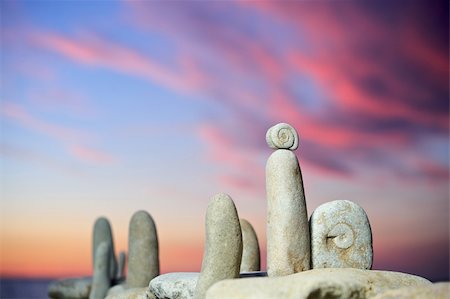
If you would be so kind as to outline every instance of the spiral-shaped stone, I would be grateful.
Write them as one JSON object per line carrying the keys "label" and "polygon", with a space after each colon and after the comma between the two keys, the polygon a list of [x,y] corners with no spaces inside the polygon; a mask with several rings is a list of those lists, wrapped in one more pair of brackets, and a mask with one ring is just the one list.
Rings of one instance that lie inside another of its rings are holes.
{"label": "spiral-shaped stone", "polygon": [[294,150],[298,148],[298,144],[299,140],[298,134],[294,128],[288,124],[284,123],[280,123],[274,126],[273,126],[267,131],[266,136],[266,141],[270,148],[279,149],[285,149]]}

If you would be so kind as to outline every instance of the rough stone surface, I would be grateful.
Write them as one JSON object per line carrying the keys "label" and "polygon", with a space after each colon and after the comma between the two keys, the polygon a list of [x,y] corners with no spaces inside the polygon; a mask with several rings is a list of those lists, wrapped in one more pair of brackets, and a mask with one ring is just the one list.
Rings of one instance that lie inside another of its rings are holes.
{"label": "rough stone surface", "polygon": [[95,264],[96,256],[95,258],[97,248],[101,242],[107,242],[110,246],[110,252],[111,250],[110,259],[110,263],[109,267],[110,271],[110,278],[113,279],[115,278],[117,270],[117,263],[115,255],[114,246],[111,227],[109,222],[105,217],[101,217],[96,220],[94,225],[93,236],[93,264],[95,268]]}
{"label": "rough stone surface", "polygon": [[270,299],[274,298],[293,299],[310,299],[314,298],[319,299],[331,298],[336,299],[366,299],[381,293],[386,290],[409,286],[424,286],[432,284],[427,280],[417,276],[396,272],[364,270],[348,268],[346,269],[330,268],[305,271],[287,276],[281,277],[268,277],[226,280],[214,284],[208,291],[206,295],[207,299],[225,298],[230,299],[236,298],[245,299]]}
{"label": "rough stone surface", "polygon": [[297,158],[293,152],[283,149],[278,149],[269,158],[266,165],[266,186],[268,207],[267,224],[267,268],[269,276],[282,276],[291,274],[310,269],[310,237],[303,184],[301,172]]}
{"label": "rough stone surface", "polygon": [[91,291],[89,295],[89,299],[103,299],[106,295],[111,284],[110,273],[110,253],[111,255],[110,247],[110,243],[106,242],[103,242],[98,245],[95,257],[94,274],[93,273],[92,286]]}
{"label": "rough stone surface", "polygon": [[372,265],[373,254],[371,229],[367,215],[360,206],[350,201],[344,200],[337,200],[320,205],[313,213],[310,220],[311,240],[311,250],[312,268],[347,268],[370,269]]}
{"label": "rough stone surface", "polygon": [[156,229],[153,219],[146,211],[137,211],[132,217],[129,227],[128,261],[128,272],[126,280],[127,284],[130,288],[148,287],[150,280],[159,275],[159,264],[158,241]]}
{"label": "rough stone surface", "polygon": [[199,275],[199,272],[176,272],[174,273],[170,273],[158,276],[151,280],[150,285],[150,291],[158,298],[183,299],[190,299],[194,297],[194,293]]}
{"label": "rough stone surface", "polygon": [[242,233],[243,248],[242,257],[240,268],[240,272],[245,272],[260,271],[260,253],[258,241],[256,234],[252,226],[248,221],[244,219],[240,219],[240,222]]}
{"label": "rough stone surface", "polygon": [[371,299],[450,299],[450,282],[441,282],[430,285],[411,287],[406,287],[393,290],[388,290],[382,293],[370,298]]}
{"label": "rough stone surface", "polygon": [[147,288],[127,288],[129,289],[125,289],[121,292],[119,292],[112,294],[107,293],[109,294],[104,298],[107,299],[156,299],[156,297],[152,294],[147,292]]}
{"label": "rough stone surface", "polygon": [[88,277],[81,278],[69,278],[55,281],[51,283],[48,288],[48,295],[50,298],[59,299],[72,298],[85,299],[89,298],[89,294],[91,289],[92,282],[92,278]]}
{"label": "rough stone surface", "polygon": [[125,270],[126,258],[126,254],[124,251],[120,251],[118,257],[118,263],[117,267],[116,280],[119,281],[123,280],[125,276]]}
{"label": "rough stone surface", "polygon": [[233,201],[227,194],[219,193],[213,197],[208,205],[206,216],[206,239],[201,271],[194,295],[195,299],[203,299],[208,288],[215,283],[221,280],[239,277],[239,272],[242,254],[242,239],[240,223],[237,211]]}
{"label": "rough stone surface", "polygon": [[298,148],[298,139],[299,141],[298,135],[296,131],[293,127],[288,124],[284,123],[279,123],[268,130],[266,134],[266,141],[270,148],[279,149],[287,149],[294,150]]}

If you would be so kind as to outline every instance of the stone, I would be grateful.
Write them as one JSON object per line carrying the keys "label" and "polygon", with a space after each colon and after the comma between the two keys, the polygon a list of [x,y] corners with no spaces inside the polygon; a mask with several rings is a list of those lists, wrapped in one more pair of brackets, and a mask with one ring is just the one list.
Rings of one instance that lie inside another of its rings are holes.
{"label": "stone", "polygon": [[120,284],[117,284],[109,288],[108,293],[107,291],[107,296],[110,296],[119,294],[129,289],[125,282]]}
{"label": "stone", "polygon": [[113,279],[115,278],[117,270],[117,262],[115,257],[114,244],[112,234],[111,226],[108,220],[104,217],[99,217],[96,221],[94,225],[93,236],[93,264],[95,268],[95,261],[96,257],[95,256],[97,248],[101,242],[105,242],[109,243],[111,252],[110,256],[110,278]]}
{"label": "stone", "polygon": [[252,226],[248,221],[244,219],[240,219],[240,222],[242,233],[243,248],[242,257],[240,268],[240,272],[251,272],[260,270],[260,253],[258,241],[256,234]]}
{"label": "stone", "polygon": [[301,171],[296,155],[289,150],[283,149],[279,149],[272,153],[267,162],[266,169],[267,215],[267,271],[269,276],[283,276],[307,270],[310,268],[310,236],[306,204]]}
{"label": "stone", "polygon": [[370,298],[371,299],[450,299],[450,282],[441,282],[430,285],[410,287],[410,286],[392,290],[388,290],[382,293]]}
{"label": "stone", "polygon": [[310,219],[312,268],[347,268],[370,269],[372,265],[373,254],[371,229],[368,218],[364,210],[358,204],[345,200],[337,200],[320,205],[313,213]]}
{"label": "stone", "polygon": [[129,230],[128,257],[128,272],[126,280],[127,285],[131,288],[148,287],[150,280],[159,275],[159,263],[158,240],[156,228],[155,224],[151,216],[145,211],[137,211],[132,217],[130,221]]}
{"label": "stone", "polygon": [[109,294],[104,298],[107,299],[156,299],[156,298],[153,294],[149,293],[148,294],[147,288],[127,288],[129,289],[125,289],[121,292],[118,292],[113,294]]}
{"label": "stone", "polygon": [[92,281],[92,277],[84,277],[80,278],[70,278],[54,281],[49,284],[48,291],[48,295],[50,298],[59,299],[71,298],[74,299],[85,299],[89,298],[89,294],[91,289]]}
{"label": "stone", "polygon": [[194,294],[194,298],[199,299],[203,299],[208,288],[215,283],[221,280],[239,277],[239,272],[242,254],[242,239],[240,223],[237,211],[233,201],[227,194],[219,193],[212,198],[208,205],[206,216],[206,239],[201,271]]}
{"label": "stone", "polygon": [[264,277],[240,279],[231,279],[218,282],[208,289],[206,299],[226,298],[229,299],[237,298],[244,299],[267,299],[271,298],[296,299],[328,298],[339,299],[366,299],[381,293],[389,289],[393,289],[408,286],[424,286],[432,284],[429,281],[421,277],[397,272],[366,270],[347,268],[321,268],[306,271],[282,277]]}
{"label": "stone", "polygon": [[162,275],[156,277],[150,281],[150,291],[158,298],[183,299],[189,299],[194,298],[194,293],[199,275],[199,272],[176,272],[174,273],[169,273]]}
{"label": "stone", "polygon": [[91,291],[89,295],[89,299],[103,299],[106,295],[111,284],[110,273],[110,253],[111,255],[110,247],[110,243],[105,241],[101,243],[97,246],[97,250],[95,256],[94,275],[93,273],[92,286]]}
{"label": "stone", "polygon": [[266,134],[266,141],[270,148],[277,149],[287,149],[294,150],[298,148],[298,142],[299,138],[297,132],[293,127],[288,124],[284,123],[279,123],[268,130]]}
{"label": "stone", "polygon": [[124,251],[120,251],[118,257],[118,261],[116,277],[116,281],[120,281],[124,280],[125,276],[125,270],[126,258],[126,254]]}

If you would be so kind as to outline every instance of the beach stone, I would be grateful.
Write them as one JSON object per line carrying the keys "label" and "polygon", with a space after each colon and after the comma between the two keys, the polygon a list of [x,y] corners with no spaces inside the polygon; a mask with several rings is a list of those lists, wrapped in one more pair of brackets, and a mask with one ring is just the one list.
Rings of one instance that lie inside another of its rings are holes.
{"label": "beach stone", "polygon": [[194,293],[199,275],[199,272],[175,272],[173,273],[169,273],[162,275],[156,277],[150,281],[150,290],[157,298],[178,299],[189,299],[194,298]]}
{"label": "beach stone", "polygon": [[281,277],[267,277],[240,279],[231,279],[218,282],[208,289],[206,296],[207,299],[225,298],[230,299],[236,298],[245,299],[270,299],[274,298],[293,299],[324,299],[328,298],[339,299],[364,299],[369,298],[390,289],[394,289],[409,286],[422,286],[431,285],[431,282],[421,277],[397,272],[366,270],[348,268],[319,268]]}
{"label": "beach stone", "polygon": [[272,153],[267,162],[266,167],[266,186],[268,210],[267,211],[267,271],[269,276],[283,276],[307,270],[310,268],[310,236],[305,198],[302,177],[300,167],[296,155],[289,150],[279,149]]}
{"label": "beach stone", "polygon": [[299,138],[297,132],[293,127],[288,124],[284,123],[279,123],[268,130],[266,134],[266,141],[270,148],[277,149],[287,149],[294,150],[298,148],[298,142]]}
{"label": "beach stone", "polygon": [[111,284],[110,273],[110,253],[111,255],[110,247],[110,243],[106,242],[103,242],[98,245],[95,257],[94,274],[93,273],[92,286],[91,291],[89,295],[89,299],[103,299],[106,295]]}
{"label": "beach stone", "polygon": [[159,275],[159,258],[157,233],[155,224],[151,216],[145,211],[137,211],[132,217],[130,221],[129,230],[128,257],[128,272],[126,280],[127,285],[131,288],[148,287],[150,280]]}
{"label": "beach stone", "polygon": [[110,271],[110,279],[114,279],[116,275],[117,270],[117,263],[115,255],[113,238],[112,233],[111,226],[108,220],[104,217],[99,217],[95,222],[93,232],[93,267],[95,267],[96,251],[98,246],[103,242],[107,242],[110,246],[110,252],[111,250],[110,259],[110,263],[109,267]]}
{"label": "beach stone", "polygon": [[48,297],[56,299],[64,299],[68,298],[77,299],[85,299],[89,298],[89,294],[91,289],[92,281],[92,277],[84,277],[80,278],[70,278],[54,281],[49,284],[48,291]]}
{"label": "beach stone", "polygon": [[430,285],[410,287],[412,286],[392,290],[388,290],[370,298],[371,299],[446,299],[450,298],[450,282],[441,282]]}
{"label": "beach stone", "polygon": [[156,299],[156,297],[152,294],[147,292],[147,288],[127,288],[129,289],[125,289],[121,292],[118,292],[113,294],[109,294],[104,298],[107,299]]}
{"label": "beach stone", "polygon": [[125,282],[120,284],[117,284],[113,286],[108,289],[107,296],[116,295],[121,293],[128,289],[129,289]]}
{"label": "beach stone", "polygon": [[118,281],[122,281],[125,277],[125,270],[126,258],[126,254],[124,251],[120,251],[118,257],[118,263],[117,267],[116,280]]}
{"label": "beach stone", "polygon": [[252,226],[248,221],[244,219],[240,219],[240,223],[242,232],[242,237],[243,247],[242,258],[240,268],[240,273],[245,272],[260,271],[260,253],[258,241],[256,234]]}
{"label": "beach stone", "polygon": [[360,206],[353,202],[345,200],[337,200],[320,205],[313,213],[310,219],[312,268],[347,268],[370,269],[372,265],[373,254],[371,229],[368,218],[364,210]]}
{"label": "beach stone", "polygon": [[208,205],[206,216],[206,239],[201,271],[194,294],[194,298],[199,299],[203,299],[209,287],[220,280],[239,277],[239,272],[242,255],[242,237],[239,219],[237,211],[233,201],[227,194],[219,193],[212,198]]}

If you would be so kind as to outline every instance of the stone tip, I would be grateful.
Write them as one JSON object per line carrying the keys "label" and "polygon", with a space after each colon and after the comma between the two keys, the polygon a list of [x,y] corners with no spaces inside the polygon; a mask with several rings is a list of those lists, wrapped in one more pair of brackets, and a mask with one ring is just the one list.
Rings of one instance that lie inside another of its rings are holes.
{"label": "stone tip", "polygon": [[267,131],[266,136],[266,141],[270,148],[277,149],[281,149],[296,150],[298,147],[299,139],[297,131],[290,125],[286,123],[280,123],[273,126]]}

